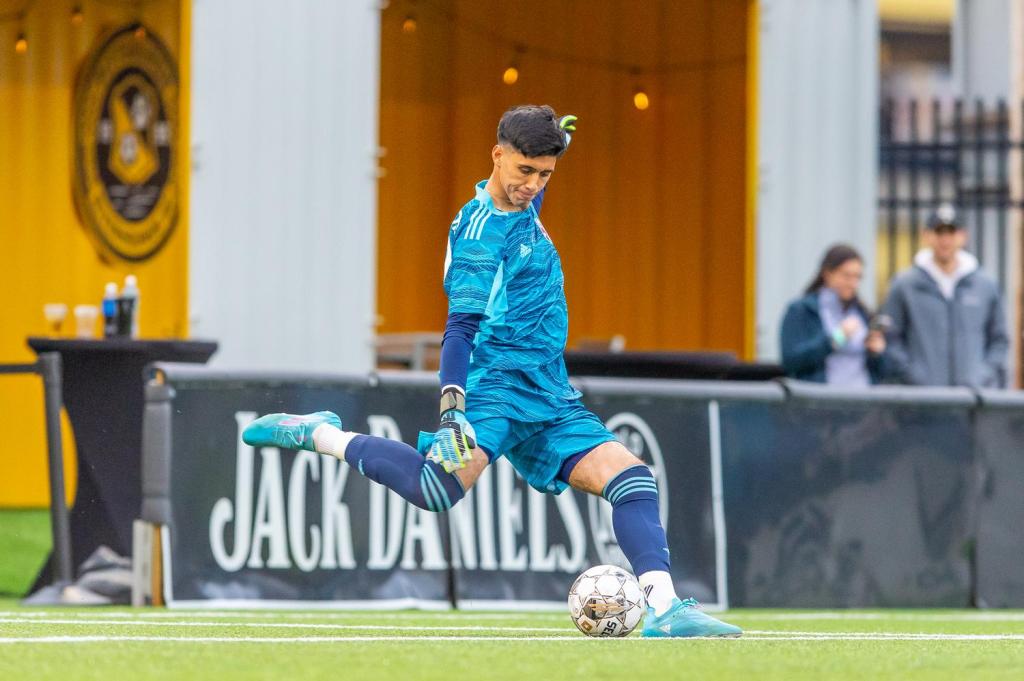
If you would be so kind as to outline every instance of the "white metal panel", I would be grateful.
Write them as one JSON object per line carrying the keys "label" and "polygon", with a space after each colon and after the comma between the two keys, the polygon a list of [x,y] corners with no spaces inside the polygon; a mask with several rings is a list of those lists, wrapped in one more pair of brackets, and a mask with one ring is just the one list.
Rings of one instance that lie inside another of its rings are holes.
{"label": "white metal panel", "polygon": [[375,287],[377,105],[379,74],[379,3],[375,0],[194,0],[192,46],[192,169],[190,225],[190,311],[192,336],[218,340],[222,346],[214,361],[221,367],[366,371],[371,369]]}
{"label": "white metal panel", "polygon": [[[991,108],[1000,98],[1008,103],[1010,111],[1010,137],[1019,140],[1024,134],[1020,127],[1019,106],[1024,94],[1024,4],[1019,0],[958,0],[952,33],[953,51],[953,71],[957,94],[967,100],[968,111],[979,98]],[[1009,374],[1011,387],[1018,385],[1021,337],[1019,333],[1021,309],[1019,303],[1022,285],[1021,264],[1022,223],[1019,211],[1010,211],[1006,254],[1009,274],[1005,304],[1010,330]],[[1021,168],[1020,153],[1011,150],[1009,178],[1011,199],[1019,200],[1024,194],[1020,174],[1012,169]],[[993,262],[997,239],[990,236],[986,239],[989,262]],[[984,218],[991,236],[995,221],[991,213]]]}
{"label": "white metal panel", "polygon": [[981,98],[989,102],[1010,96],[1015,85],[1014,76],[1020,76],[1020,65],[1014,62],[1011,50],[1014,42],[1018,42],[1021,31],[1019,0],[985,0],[969,2],[959,0],[952,29],[953,59],[953,76],[958,88],[958,94],[969,100]]}
{"label": "white metal panel", "polygon": [[757,248],[757,356],[766,360],[779,356],[778,329],[787,303],[800,294],[813,277],[825,249],[835,242],[848,242],[866,257],[863,297],[869,304],[874,302],[873,270],[875,251],[877,171],[878,23],[876,0],[761,0],[760,9],[759,46]]}

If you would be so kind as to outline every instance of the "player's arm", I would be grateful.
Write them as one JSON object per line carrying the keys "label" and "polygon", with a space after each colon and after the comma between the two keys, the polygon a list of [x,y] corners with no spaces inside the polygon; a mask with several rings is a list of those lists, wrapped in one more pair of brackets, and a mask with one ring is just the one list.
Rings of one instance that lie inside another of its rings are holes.
{"label": "player's arm", "polygon": [[[578,120],[577,116],[570,114],[560,117],[558,121],[560,129],[564,132],[566,141],[566,148],[568,148],[572,138],[572,134],[575,133]],[[546,190],[545,186],[532,201],[532,205],[537,213],[540,213]]]}
{"label": "player's arm", "polygon": [[472,216],[454,221],[449,237],[449,246],[444,282],[449,304],[449,314],[442,343],[440,373],[441,381],[440,410],[440,425],[427,452],[427,457],[450,472],[466,466],[476,445],[474,432],[466,417],[466,387],[470,359],[476,335],[485,314],[504,249],[504,236],[499,227],[486,221],[482,224]]}
{"label": "player's arm", "polygon": [[448,318],[442,344],[440,363],[441,392],[439,409],[440,423],[427,457],[442,466],[448,473],[464,467],[471,457],[476,444],[474,431],[465,414],[466,387],[470,357],[473,349],[473,341],[483,318],[483,314],[469,313],[451,313]]}

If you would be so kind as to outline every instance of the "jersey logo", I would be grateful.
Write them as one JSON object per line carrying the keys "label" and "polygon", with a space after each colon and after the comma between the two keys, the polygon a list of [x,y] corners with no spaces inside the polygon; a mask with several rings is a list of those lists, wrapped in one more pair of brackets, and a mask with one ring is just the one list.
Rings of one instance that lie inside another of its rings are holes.
{"label": "jersey logo", "polygon": [[532,252],[532,248],[524,244],[520,244],[520,257],[528,257]]}

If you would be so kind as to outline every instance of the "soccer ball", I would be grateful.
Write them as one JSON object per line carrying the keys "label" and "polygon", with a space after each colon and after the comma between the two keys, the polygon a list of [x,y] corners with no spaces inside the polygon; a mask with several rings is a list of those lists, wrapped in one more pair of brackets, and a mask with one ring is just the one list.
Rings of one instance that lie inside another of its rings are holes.
{"label": "soccer ball", "polygon": [[578,629],[586,635],[598,637],[623,637],[631,633],[641,620],[645,610],[645,600],[638,582],[633,575],[615,565],[598,565],[587,570],[577,577],[569,592],[568,604],[571,617]]}

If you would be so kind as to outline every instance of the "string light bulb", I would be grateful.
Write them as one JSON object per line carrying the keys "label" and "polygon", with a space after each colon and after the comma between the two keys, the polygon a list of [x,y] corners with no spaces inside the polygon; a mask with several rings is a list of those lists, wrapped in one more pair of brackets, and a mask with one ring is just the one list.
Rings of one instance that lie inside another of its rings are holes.
{"label": "string light bulb", "polygon": [[514,54],[507,67],[502,74],[502,80],[505,84],[510,86],[515,84],[519,78],[519,65],[522,58],[526,51],[525,47],[519,43],[514,46]]}
{"label": "string light bulb", "polygon": [[650,103],[648,95],[643,89],[638,87],[635,91],[633,97],[633,103],[636,109],[643,111],[649,108]]}
{"label": "string light bulb", "polygon": [[70,19],[71,23],[76,26],[80,26],[84,21],[84,14],[80,3],[73,6]]}
{"label": "string light bulb", "polygon": [[25,34],[22,30],[17,36],[14,47],[16,53],[22,55],[27,53],[28,49],[28,42]]}
{"label": "string light bulb", "polygon": [[416,32],[418,25],[415,16],[410,12],[402,22],[401,30],[405,35],[410,35]]}
{"label": "string light bulb", "polygon": [[147,32],[146,28],[140,25],[136,29],[134,32],[134,37],[138,40],[143,40],[147,37]]}

